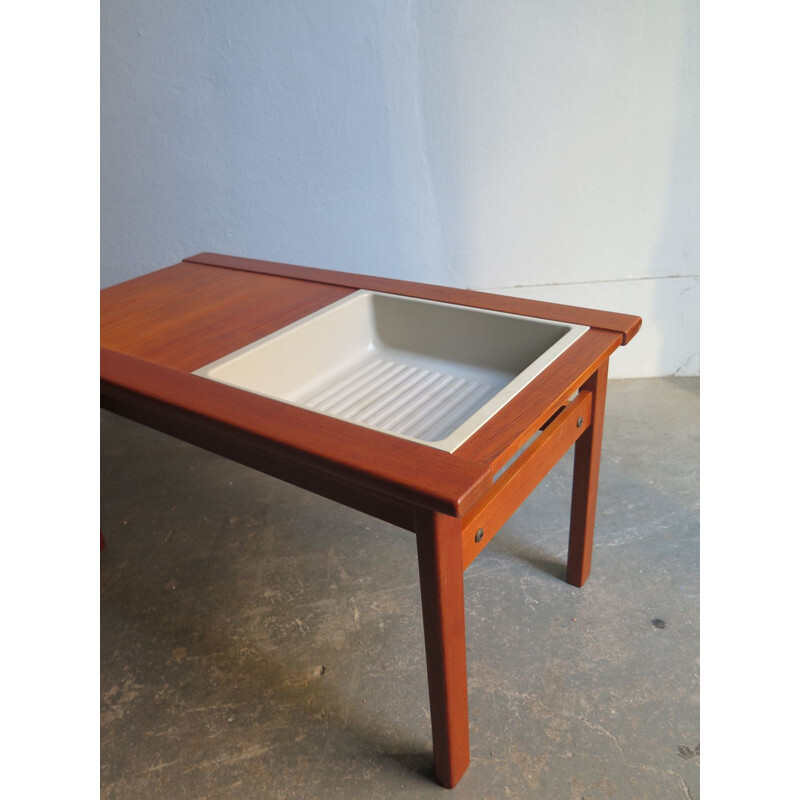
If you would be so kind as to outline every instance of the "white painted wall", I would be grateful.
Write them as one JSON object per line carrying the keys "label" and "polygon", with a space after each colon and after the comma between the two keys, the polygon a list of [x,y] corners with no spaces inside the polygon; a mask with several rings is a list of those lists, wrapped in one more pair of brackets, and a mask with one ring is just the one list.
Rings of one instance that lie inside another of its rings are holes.
{"label": "white painted wall", "polygon": [[698,0],[226,0],[128,0],[124,3],[102,2],[102,283],[107,286],[204,250],[482,289],[640,314],[645,320],[641,334],[612,360],[612,377],[697,373],[699,368],[698,281],[699,237]]}

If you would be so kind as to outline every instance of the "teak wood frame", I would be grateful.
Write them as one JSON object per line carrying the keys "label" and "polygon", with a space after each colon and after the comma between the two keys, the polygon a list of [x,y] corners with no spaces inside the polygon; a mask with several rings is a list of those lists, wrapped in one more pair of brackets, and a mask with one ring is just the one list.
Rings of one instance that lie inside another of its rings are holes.
{"label": "teak wood frame", "polygon": [[[436,779],[445,787],[455,787],[469,764],[469,747],[463,573],[550,469],[575,444],[573,487],[566,580],[579,587],[587,580],[590,569],[609,355],[636,334],[642,321],[637,317],[441,287],[203,253],[180,264],[107,289],[101,295],[101,404],[105,408],[416,533]],[[190,371],[338,299],[359,287],[589,325],[587,333],[452,454],[316,414],[192,375]]]}

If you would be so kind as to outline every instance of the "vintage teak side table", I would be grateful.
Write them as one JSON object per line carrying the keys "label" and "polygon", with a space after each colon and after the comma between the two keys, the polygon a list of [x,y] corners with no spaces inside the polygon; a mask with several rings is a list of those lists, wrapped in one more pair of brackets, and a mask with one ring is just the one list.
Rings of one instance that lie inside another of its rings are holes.
{"label": "vintage teak side table", "polygon": [[416,533],[430,704],[435,774],[443,786],[455,787],[469,764],[469,749],[463,572],[572,444],[576,444],[566,580],[580,587],[589,576],[609,356],[638,332],[640,317],[403,281],[205,253],[101,291],[101,403],[104,408]]}

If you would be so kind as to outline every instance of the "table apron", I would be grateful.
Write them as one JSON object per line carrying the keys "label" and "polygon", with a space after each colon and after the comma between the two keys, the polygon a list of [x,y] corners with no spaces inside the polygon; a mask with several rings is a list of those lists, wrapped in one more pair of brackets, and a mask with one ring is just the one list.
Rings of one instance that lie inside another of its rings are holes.
{"label": "table apron", "polygon": [[[415,533],[415,506],[332,473],[314,469],[289,457],[266,452],[234,429],[222,429],[212,422],[157,401],[108,386],[101,393],[101,407],[182,440],[401,528]],[[495,482],[491,490],[461,520],[463,568],[467,568],[555,464],[591,424],[592,392],[583,390],[550,420],[537,438]],[[478,529],[484,532],[476,542]]]}
{"label": "table apron", "polygon": [[195,415],[189,415],[177,408],[108,385],[101,393],[101,407],[107,410],[269,475],[367,514],[399,527],[413,532],[415,528],[414,506],[338,475],[301,464],[290,457],[264,451],[243,434]]}

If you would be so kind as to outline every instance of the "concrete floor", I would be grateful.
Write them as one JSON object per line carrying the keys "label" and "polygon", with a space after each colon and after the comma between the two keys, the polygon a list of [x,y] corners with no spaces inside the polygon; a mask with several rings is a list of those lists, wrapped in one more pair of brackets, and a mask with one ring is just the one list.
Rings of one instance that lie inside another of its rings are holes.
{"label": "concrete floor", "polygon": [[[108,798],[332,798],[447,797],[433,780],[423,638],[413,535],[120,418],[102,413],[102,527],[108,546],[101,556],[101,795]],[[698,379],[612,381],[609,392],[592,576],[581,590],[564,583],[572,452],[564,458],[465,574],[472,764],[452,796],[466,798],[690,798],[699,799],[699,682]]]}

